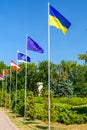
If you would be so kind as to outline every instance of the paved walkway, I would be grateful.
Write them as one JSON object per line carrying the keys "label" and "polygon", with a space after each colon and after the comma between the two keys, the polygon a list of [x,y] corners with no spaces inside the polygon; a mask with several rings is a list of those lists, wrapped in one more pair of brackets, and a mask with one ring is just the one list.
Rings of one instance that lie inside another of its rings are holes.
{"label": "paved walkway", "polygon": [[0,130],[18,130],[15,125],[11,122],[7,116],[0,110]]}

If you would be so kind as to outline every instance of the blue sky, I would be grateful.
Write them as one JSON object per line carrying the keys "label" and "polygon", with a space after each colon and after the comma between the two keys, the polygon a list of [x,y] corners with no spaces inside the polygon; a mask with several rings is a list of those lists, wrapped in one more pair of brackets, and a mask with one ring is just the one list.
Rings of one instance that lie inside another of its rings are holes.
{"label": "blue sky", "polygon": [[[15,61],[16,63],[17,59],[17,50],[21,51],[21,52],[25,53],[26,49],[26,34],[27,34],[34,40],[44,49],[44,53],[42,54],[31,51],[28,51],[28,56],[29,54],[31,58],[31,62],[35,62],[38,65],[39,61],[43,61],[48,59],[48,0],[0,0],[0,61],[4,61],[7,65],[10,65],[10,61],[11,59]],[[61,60],[72,61],[77,61],[77,63],[85,63],[79,60],[78,59],[78,54],[82,54],[86,52],[87,48],[87,13],[86,15],[87,9],[87,0],[49,0],[50,4],[55,8],[65,17],[70,21],[72,25],[70,27],[65,37],[62,32],[54,27],[50,27],[50,40],[51,50],[50,48],[51,54],[51,61],[56,64],[60,64]]]}

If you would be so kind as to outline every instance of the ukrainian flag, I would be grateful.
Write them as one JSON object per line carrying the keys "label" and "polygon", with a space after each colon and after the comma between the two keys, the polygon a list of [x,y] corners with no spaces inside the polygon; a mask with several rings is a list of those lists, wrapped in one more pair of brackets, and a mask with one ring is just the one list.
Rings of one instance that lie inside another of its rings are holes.
{"label": "ukrainian flag", "polygon": [[71,24],[66,18],[62,15],[54,8],[50,5],[49,8],[49,24],[50,26],[54,26],[59,29],[65,34],[66,34],[66,33],[69,28]]}

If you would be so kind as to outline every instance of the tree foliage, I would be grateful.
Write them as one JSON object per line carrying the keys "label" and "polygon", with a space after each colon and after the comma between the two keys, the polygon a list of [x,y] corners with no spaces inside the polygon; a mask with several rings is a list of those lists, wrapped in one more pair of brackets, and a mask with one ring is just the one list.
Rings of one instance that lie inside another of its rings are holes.
{"label": "tree foliage", "polygon": [[[47,122],[48,120],[48,91],[45,91],[44,98],[45,98],[44,102],[44,106],[42,114],[42,120]],[[54,109],[53,98],[53,93],[54,92],[50,91],[50,119],[51,121],[55,121],[56,120],[55,107]]]}
{"label": "tree foliage", "polygon": [[35,109],[35,105],[34,96],[32,90],[31,92],[30,90],[29,95],[27,98],[26,112],[26,115],[29,120],[34,120],[35,118],[35,113],[36,113]]}
{"label": "tree foliage", "polygon": [[87,63],[87,50],[85,54],[78,54],[78,59],[86,61],[84,62]]}

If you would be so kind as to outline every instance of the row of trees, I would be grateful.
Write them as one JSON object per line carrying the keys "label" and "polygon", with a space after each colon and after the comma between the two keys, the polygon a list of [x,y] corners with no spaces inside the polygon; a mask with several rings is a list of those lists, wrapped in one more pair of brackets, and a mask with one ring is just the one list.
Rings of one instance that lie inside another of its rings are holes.
{"label": "row of trees", "polygon": [[[76,63],[78,62],[72,61],[61,61],[61,63],[57,65],[51,62],[50,67],[51,65],[51,90],[53,90],[54,94],[54,96],[59,97],[63,96],[66,97],[71,97],[76,96],[85,97],[87,94],[87,66],[86,64],[82,65]],[[28,64],[27,69],[27,91],[33,91],[33,92],[35,96],[38,95],[38,91],[37,82],[43,82],[44,86],[43,88],[43,92],[48,89],[48,62],[46,61],[42,61],[37,65],[34,63],[32,63]],[[22,63],[18,65],[22,68],[21,69],[18,73],[17,78],[17,89],[19,90],[24,89],[25,83],[25,65],[26,64]],[[16,71],[14,70],[12,70],[11,83],[11,91],[14,93],[16,89]],[[7,92],[9,93],[10,80],[10,76],[6,79],[8,80],[4,80],[3,83],[4,89],[7,84]],[[1,74],[3,70],[7,68],[8,70],[9,71],[10,71],[10,67],[5,65],[4,62],[1,61],[0,64],[0,72]],[[0,82],[0,88],[2,88],[2,82]],[[42,94],[43,96],[43,93]]]}

